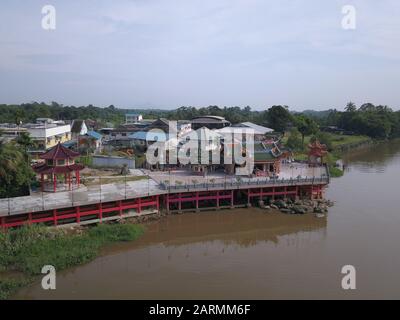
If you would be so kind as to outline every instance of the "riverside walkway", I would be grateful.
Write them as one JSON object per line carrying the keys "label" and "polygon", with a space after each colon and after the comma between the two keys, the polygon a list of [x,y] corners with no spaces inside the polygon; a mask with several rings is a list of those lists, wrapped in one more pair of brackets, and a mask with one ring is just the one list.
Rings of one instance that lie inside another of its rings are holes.
{"label": "riverside walkway", "polygon": [[200,192],[218,190],[234,190],[270,187],[324,185],[329,184],[329,174],[325,166],[317,167],[310,167],[301,163],[283,164],[279,178],[255,177],[251,178],[230,176],[218,173],[212,173],[204,177],[191,175],[187,171],[161,172],[144,172],[149,175],[140,180],[85,186],[74,190],[54,193],[36,192],[29,196],[0,199],[0,217],[39,212],[50,210],[118,201],[168,194],[191,192]]}

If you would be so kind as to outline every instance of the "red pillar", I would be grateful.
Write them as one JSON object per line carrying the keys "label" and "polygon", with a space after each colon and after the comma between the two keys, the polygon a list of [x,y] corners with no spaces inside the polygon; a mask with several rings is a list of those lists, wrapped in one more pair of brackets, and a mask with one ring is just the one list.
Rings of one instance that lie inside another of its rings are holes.
{"label": "red pillar", "polygon": [[141,212],[141,199],[139,196],[138,201],[138,208],[137,206],[138,214],[142,213]]}
{"label": "red pillar", "polygon": [[102,203],[100,202],[98,206],[99,212],[98,217],[99,215],[99,223],[102,223],[102,216],[103,218],[102,211]]}
{"label": "red pillar", "polygon": [[28,214],[28,224],[31,225],[32,225],[32,214],[30,211]]}
{"label": "red pillar", "polygon": [[79,188],[80,182],[80,172],[79,171],[75,171],[76,181],[76,182]]}

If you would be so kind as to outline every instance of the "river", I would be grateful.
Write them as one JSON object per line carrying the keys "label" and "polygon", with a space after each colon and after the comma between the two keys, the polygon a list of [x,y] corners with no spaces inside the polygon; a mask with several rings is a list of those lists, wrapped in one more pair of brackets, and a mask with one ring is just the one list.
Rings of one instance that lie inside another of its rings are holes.
{"label": "river", "polygon": [[[344,156],[347,167],[344,177],[333,179],[325,195],[336,203],[325,218],[317,218],[312,215],[286,215],[279,213],[268,213],[264,210],[255,208],[173,215],[148,223],[145,235],[135,242],[113,245],[104,250],[102,256],[88,264],[57,273],[57,290],[44,291],[38,282],[20,291],[14,298],[23,299],[231,299],[345,299],[400,298],[400,256],[399,252],[400,234],[400,140],[374,146]],[[356,290],[343,290],[341,286],[341,267],[350,264],[356,268]]]}

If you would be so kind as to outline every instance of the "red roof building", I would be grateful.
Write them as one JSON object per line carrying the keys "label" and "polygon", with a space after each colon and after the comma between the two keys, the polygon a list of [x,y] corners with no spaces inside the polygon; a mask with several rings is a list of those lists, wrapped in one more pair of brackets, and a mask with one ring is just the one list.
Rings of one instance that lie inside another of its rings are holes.
{"label": "red roof building", "polygon": [[[58,188],[64,190],[71,190],[73,183],[79,187],[80,183],[80,170],[84,169],[83,165],[75,163],[75,158],[79,156],[79,153],[69,150],[60,143],[39,157],[45,161],[33,166],[33,170],[38,174],[40,174],[42,191],[51,191],[56,192]],[[65,177],[62,179],[57,182],[57,176],[61,175]],[[74,172],[74,176],[70,175]]]}

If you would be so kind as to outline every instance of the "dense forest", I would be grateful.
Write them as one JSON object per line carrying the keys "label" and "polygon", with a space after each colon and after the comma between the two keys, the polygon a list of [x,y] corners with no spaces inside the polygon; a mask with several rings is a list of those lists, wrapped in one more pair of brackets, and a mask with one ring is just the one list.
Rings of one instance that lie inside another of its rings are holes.
{"label": "dense forest", "polygon": [[400,137],[400,111],[393,111],[390,107],[380,105],[376,106],[370,103],[366,103],[358,107],[350,101],[342,112],[335,109],[316,111],[309,110],[302,112],[291,112],[287,106],[273,106],[261,111],[254,111],[248,106],[243,108],[237,107],[226,107],[210,106],[201,108],[189,107],[184,106],[173,110],[145,109],[120,109],[113,106],[102,108],[91,105],[78,107],[72,106],[64,106],[56,102],[50,104],[33,102],[19,105],[0,105],[0,123],[10,123],[31,122],[40,117],[47,117],[59,120],[88,119],[96,120],[101,125],[111,124],[116,125],[123,123],[125,112],[135,112],[143,114],[145,118],[152,119],[160,117],[179,120],[190,119],[196,116],[205,115],[215,115],[224,117],[232,123],[248,121],[267,126],[281,132],[296,127],[303,136],[314,133],[318,126],[336,126],[345,130],[380,139]]}

